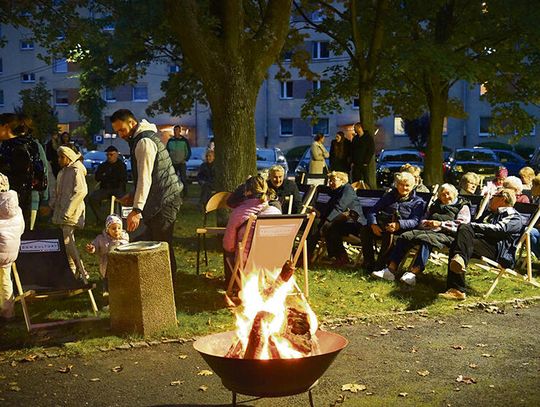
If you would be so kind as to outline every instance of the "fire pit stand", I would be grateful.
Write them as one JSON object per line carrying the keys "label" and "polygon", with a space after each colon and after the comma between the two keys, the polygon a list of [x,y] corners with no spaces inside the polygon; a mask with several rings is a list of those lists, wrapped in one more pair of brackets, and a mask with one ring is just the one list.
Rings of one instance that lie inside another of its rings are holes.
{"label": "fire pit stand", "polygon": [[[309,401],[309,403],[310,407],[315,407],[313,399],[312,390],[318,384],[318,380],[307,390]],[[237,397],[238,393],[234,391],[232,391],[232,401],[231,405],[234,407],[237,407]],[[254,400],[258,400],[264,398],[264,397],[257,396]]]}
{"label": "fire pit stand", "polygon": [[232,331],[205,336],[197,340],[194,344],[194,348],[198,351],[209,366],[221,379],[224,386],[232,392],[232,405],[236,406],[237,394],[243,394],[262,398],[269,397],[284,397],[308,392],[310,406],[314,405],[311,391],[339,353],[348,343],[347,339],[337,334],[318,330],[317,334],[320,350],[320,354],[294,359],[243,359],[224,357],[235,337],[235,333]]}

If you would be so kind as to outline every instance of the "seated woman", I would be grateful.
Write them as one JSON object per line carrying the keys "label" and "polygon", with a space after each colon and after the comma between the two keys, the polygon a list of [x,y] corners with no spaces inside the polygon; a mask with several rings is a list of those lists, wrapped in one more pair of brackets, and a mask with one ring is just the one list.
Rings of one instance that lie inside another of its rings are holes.
{"label": "seated woman", "polygon": [[[540,260],[540,220],[530,232],[531,245],[531,249],[535,256]],[[540,201],[540,174],[532,179],[531,183],[532,187],[531,186],[532,202],[538,204]]]}
{"label": "seated woman", "polygon": [[[383,266],[387,264],[389,252],[392,246],[393,239],[394,235],[399,235],[407,230],[411,230],[417,227],[423,215],[426,202],[415,194],[414,189],[416,181],[412,174],[405,172],[400,172],[395,175],[394,188],[381,197],[368,214],[367,219],[368,226],[362,228],[361,233],[362,247],[364,258],[364,268],[369,271],[380,270]],[[382,238],[381,249],[376,263],[375,261],[374,250],[375,238]]]}
{"label": "seated woman", "polygon": [[423,184],[423,181],[421,177],[421,173],[422,171],[420,167],[412,165],[408,163],[403,165],[402,165],[400,169],[400,172],[408,172],[412,174],[415,178],[416,182],[415,188],[414,188],[416,192],[428,193],[431,192],[428,187]]}
{"label": "seated woman", "polygon": [[419,250],[410,272],[405,272],[399,281],[412,286],[416,283],[416,275],[424,270],[429,258],[430,252],[433,247],[440,249],[451,246],[459,224],[471,222],[471,215],[468,202],[458,197],[458,190],[452,184],[443,184],[438,191],[438,197],[429,209],[426,219],[422,220],[418,229],[407,231],[399,236],[395,246],[390,255],[390,262],[386,268],[372,273],[372,277],[393,281],[400,263],[413,246],[419,245]]}
{"label": "seated woman", "polygon": [[[236,206],[231,213],[228,221],[223,239],[223,245],[225,265],[225,273],[226,287],[232,275],[232,271],[230,266],[235,264],[236,256],[243,255],[246,261],[251,245],[251,240],[248,236],[244,253],[237,253],[238,244],[244,237],[246,223],[251,215],[262,215],[281,214],[280,210],[273,206],[269,205],[267,196],[268,188],[266,180],[261,176],[255,176],[248,179],[245,183],[245,199]],[[253,229],[247,233],[253,234]]]}
{"label": "seated woman", "polygon": [[535,173],[533,169],[533,168],[527,166],[522,168],[521,168],[519,172],[519,176],[523,184],[523,189],[529,191],[532,189],[532,181],[535,177]]}
{"label": "seated woman", "polygon": [[522,222],[520,214],[513,207],[517,199],[513,190],[505,188],[499,191],[492,199],[490,203],[490,213],[481,221],[477,223],[463,224],[459,226],[455,240],[451,246],[447,276],[447,291],[438,295],[444,299],[457,300],[466,300],[465,287],[465,270],[471,258],[484,256],[498,262],[504,267],[513,268],[515,264],[515,249],[522,230]]}
{"label": "seated woman", "polygon": [[511,189],[515,192],[516,196],[516,202],[526,203],[530,203],[530,199],[527,195],[523,194],[523,185],[521,179],[515,176],[509,176],[504,180],[503,184],[503,188],[507,188]]}
{"label": "seated woman", "polygon": [[459,195],[478,195],[478,187],[480,184],[480,177],[476,173],[472,172],[468,172],[463,174],[459,182]]}

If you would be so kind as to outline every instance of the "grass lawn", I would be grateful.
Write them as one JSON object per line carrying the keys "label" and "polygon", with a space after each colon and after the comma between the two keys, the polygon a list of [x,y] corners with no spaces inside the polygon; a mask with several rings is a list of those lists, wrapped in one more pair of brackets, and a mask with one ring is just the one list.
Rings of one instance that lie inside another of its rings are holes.
{"label": "grass lawn", "polygon": [[[322,322],[339,319],[375,317],[395,312],[425,309],[429,315],[438,316],[454,312],[457,303],[438,299],[437,294],[445,290],[446,268],[430,265],[413,290],[405,290],[392,283],[371,280],[362,269],[332,269],[327,266],[313,267],[310,271],[310,303]],[[226,307],[221,291],[223,270],[220,242],[209,238],[209,267],[202,265],[200,275],[196,274],[196,242],[195,229],[202,224],[202,215],[197,207],[198,186],[191,186],[188,198],[184,204],[176,224],[174,245],[178,266],[177,284],[175,290],[178,321],[178,327],[165,332],[161,336],[176,338],[186,338],[233,328],[233,316]],[[108,311],[99,311],[100,321],[61,326],[55,329],[27,334],[21,309],[17,304],[17,318],[0,329],[0,356],[19,351],[35,352],[59,346],[67,353],[85,353],[139,339],[135,337],[124,338],[113,336],[109,330]],[[69,299],[31,303],[30,310],[34,322],[70,318],[76,316],[92,316],[87,296],[83,294]],[[87,217],[88,227],[76,233],[78,246],[92,281],[97,283],[98,287],[94,292],[100,310],[103,305],[98,268],[98,258],[85,252],[83,247],[100,233],[101,227],[93,226],[93,219],[88,212]],[[538,289],[509,278],[503,278],[489,300],[506,300],[540,295]],[[484,300],[482,296],[488,289],[495,275],[484,271],[472,270],[466,275],[470,290],[465,304]],[[299,285],[303,287],[302,274],[298,273]]]}

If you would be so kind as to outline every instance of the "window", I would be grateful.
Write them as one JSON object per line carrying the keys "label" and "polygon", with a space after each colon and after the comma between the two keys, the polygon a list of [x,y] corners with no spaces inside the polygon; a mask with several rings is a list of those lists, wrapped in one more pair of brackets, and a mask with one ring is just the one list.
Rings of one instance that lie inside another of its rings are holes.
{"label": "window", "polygon": [[169,65],[169,73],[179,73],[180,71],[180,66],[178,65]]}
{"label": "window", "polygon": [[292,136],[293,134],[293,120],[291,119],[280,119],[280,135],[283,136]]}
{"label": "window", "polygon": [[395,117],[394,120],[394,135],[397,136],[402,136],[406,135],[404,127],[404,122],[402,118],[400,117]]}
{"label": "window", "polygon": [[359,99],[357,96],[355,99],[354,97],[352,104],[352,108],[356,110],[359,109],[360,105],[359,103]]}
{"label": "window", "polygon": [[0,56],[0,74],[4,73],[3,72],[3,60]]}
{"label": "window", "polygon": [[480,96],[482,96],[486,94],[488,92],[487,83],[482,83],[480,86],[479,90],[480,92]]}
{"label": "window", "polygon": [[4,92],[1,88],[0,91],[0,106],[4,106]]}
{"label": "window", "polygon": [[489,128],[491,124],[491,117],[480,117],[479,124],[479,136],[488,136],[490,133]]}
{"label": "window", "polygon": [[329,55],[328,42],[316,41],[317,42],[313,42],[312,54],[312,58],[315,59],[324,59],[329,58]]}
{"label": "window", "polygon": [[312,135],[321,134],[327,135],[329,132],[329,119],[327,118],[322,118],[318,120],[317,125],[316,123],[313,127]]}
{"label": "window", "polygon": [[213,130],[213,126],[212,119],[207,119],[208,137],[210,138],[214,136]]}
{"label": "window", "polygon": [[64,106],[69,104],[69,95],[67,90],[54,90],[55,105],[57,105]]}
{"label": "window", "polygon": [[292,99],[293,97],[293,82],[291,81],[287,81],[283,82],[280,82],[280,98],[283,99]]}
{"label": "window", "polygon": [[324,81],[320,80],[317,80],[312,82],[312,87],[313,91],[320,90],[324,85]]}
{"label": "window", "polygon": [[67,73],[68,71],[68,64],[66,59],[64,58],[55,58],[53,61],[53,72],[56,73]]}
{"label": "window", "polygon": [[292,50],[288,50],[284,52],[283,53],[283,60],[286,61],[291,61],[293,53],[293,51]]}
{"label": "window", "polygon": [[132,98],[133,101],[139,101],[144,102],[148,101],[148,90],[146,85],[139,85],[133,87]]}
{"label": "window", "polygon": [[35,73],[22,73],[21,76],[21,82],[26,83],[34,83],[35,81]]}
{"label": "window", "polygon": [[114,94],[114,92],[112,88],[106,87],[105,90],[105,101],[108,102],[116,102],[116,98]]}
{"label": "window", "polygon": [[20,49],[23,50],[33,50],[34,48],[34,44],[32,40],[21,40],[20,43]]}

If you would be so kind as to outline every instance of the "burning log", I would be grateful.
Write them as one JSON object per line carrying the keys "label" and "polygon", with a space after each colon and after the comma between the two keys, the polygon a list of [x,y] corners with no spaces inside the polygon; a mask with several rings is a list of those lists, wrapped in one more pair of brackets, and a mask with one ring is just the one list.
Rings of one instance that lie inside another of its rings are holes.
{"label": "burning log", "polygon": [[263,295],[268,298],[284,284],[289,281],[289,279],[293,276],[295,269],[292,264],[291,260],[287,260],[284,264],[280,273],[274,282],[268,287],[263,291]]}
{"label": "burning log", "polygon": [[285,333],[283,335],[291,344],[293,348],[305,355],[311,353],[312,349],[312,340],[310,330],[310,326],[308,314],[302,311],[300,311],[294,308],[287,308],[287,325]]}
{"label": "burning log", "polygon": [[226,354],[225,357],[230,358],[234,358],[238,359],[242,357],[242,344],[240,340],[237,340],[236,343],[233,343]]}
{"label": "burning log", "polygon": [[248,344],[245,351],[244,358],[249,359],[260,359],[263,351],[265,342],[264,343],[263,322],[266,320],[270,320],[274,317],[272,314],[266,311],[259,311],[255,317],[253,323],[249,336]]}

